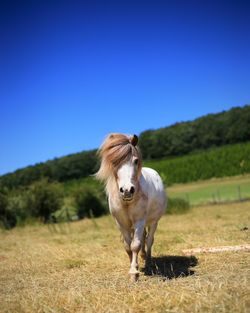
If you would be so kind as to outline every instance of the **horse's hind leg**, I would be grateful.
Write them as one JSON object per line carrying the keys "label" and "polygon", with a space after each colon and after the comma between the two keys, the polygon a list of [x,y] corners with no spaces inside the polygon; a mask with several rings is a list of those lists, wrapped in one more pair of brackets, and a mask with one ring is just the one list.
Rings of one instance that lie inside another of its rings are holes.
{"label": "horse's hind leg", "polygon": [[157,223],[153,223],[155,224],[151,224],[149,227],[147,238],[146,244],[147,246],[146,260],[149,261],[150,261],[151,257],[151,253],[152,247],[154,240],[154,234],[156,230],[157,226]]}
{"label": "horse's hind leg", "polygon": [[142,236],[141,251],[141,256],[143,260],[146,260],[146,249],[145,251],[146,237],[147,235],[146,228],[144,228],[143,236]]}

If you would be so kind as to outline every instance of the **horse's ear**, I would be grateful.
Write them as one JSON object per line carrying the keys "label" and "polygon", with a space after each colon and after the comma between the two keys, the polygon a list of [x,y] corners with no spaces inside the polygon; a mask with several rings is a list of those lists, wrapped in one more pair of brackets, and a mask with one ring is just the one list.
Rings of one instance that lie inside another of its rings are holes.
{"label": "horse's ear", "polygon": [[133,146],[136,146],[138,142],[138,136],[134,134],[132,137],[131,135],[130,142]]}

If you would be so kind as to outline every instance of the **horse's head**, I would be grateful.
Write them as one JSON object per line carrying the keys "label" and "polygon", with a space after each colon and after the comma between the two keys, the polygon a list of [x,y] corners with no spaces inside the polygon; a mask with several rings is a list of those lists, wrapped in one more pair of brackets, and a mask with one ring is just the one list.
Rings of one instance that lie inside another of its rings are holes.
{"label": "horse's head", "polygon": [[109,185],[110,178],[114,177],[118,188],[118,191],[123,201],[132,201],[138,189],[139,184],[138,183],[141,171],[141,162],[142,164],[141,155],[139,149],[137,146],[138,138],[136,135],[129,136],[121,134],[112,134],[107,137],[99,151],[100,155],[102,159],[101,166],[97,174],[98,178],[105,181]]}
{"label": "horse's head", "polygon": [[138,189],[139,167],[139,158],[135,156],[132,155],[131,158],[120,166],[117,171],[117,182],[121,198],[125,201],[129,201],[133,200],[134,195],[137,191]]}

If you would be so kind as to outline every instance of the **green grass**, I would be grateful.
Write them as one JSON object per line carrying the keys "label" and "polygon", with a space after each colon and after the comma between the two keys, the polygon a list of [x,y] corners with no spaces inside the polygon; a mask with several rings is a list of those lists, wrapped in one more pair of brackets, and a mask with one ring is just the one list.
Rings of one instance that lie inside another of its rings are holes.
{"label": "green grass", "polygon": [[215,179],[197,182],[186,184],[180,184],[171,186],[167,190],[170,197],[178,197],[186,199],[190,202],[191,205],[195,205],[211,203],[219,202],[232,201],[244,200],[245,199],[250,198],[250,178],[249,174],[244,176],[232,177],[231,178]]}

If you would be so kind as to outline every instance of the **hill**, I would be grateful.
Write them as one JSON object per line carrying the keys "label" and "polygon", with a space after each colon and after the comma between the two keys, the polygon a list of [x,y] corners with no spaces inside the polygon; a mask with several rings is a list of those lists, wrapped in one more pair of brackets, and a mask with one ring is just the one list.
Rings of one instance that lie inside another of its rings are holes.
{"label": "hill", "polygon": [[208,179],[215,177],[225,177],[245,174],[250,172],[250,142],[245,143],[216,147],[182,156],[174,157],[170,157],[165,159],[146,161],[144,164],[149,167],[151,167],[158,171],[162,177],[166,185],[170,185],[174,183],[184,183]]}
{"label": "hill", "polygon": [[242,107],[236,107],[226,111],[216,114],[209,114],[189,122],[177,123],[171,126],[155,130],[148,130],[140,134],[140,147],[142,151],[144,159],[160,159],[166,157],[183,155],[194,151],[207,149],[212,147],[249,141],[250,139],[250,106],[248,105]]}
{"label": "hill", "polygon": [[[177,123],[171,126],[155,130],[148,130],[140,134],[139,143],[144,160],[162,159],[162,158],[185,155],[192,153],[198,150],[205,150],[213,147],[245,142],[250,141],[250,105],[233,108],[231,110],[222,112],[217,114],[210,114],[189,122],[185,122]],[[96,150],[92,150],[74,154],[17,170],[13,173],[7,174],[0,177],[0,186],[4,186],[12,189],[17,187],[29,185],[35,181],[46,178],[51,181],[56,181],[63,182],[88,176],[96,171],[98,167],[98,160],[96,154]]]}

